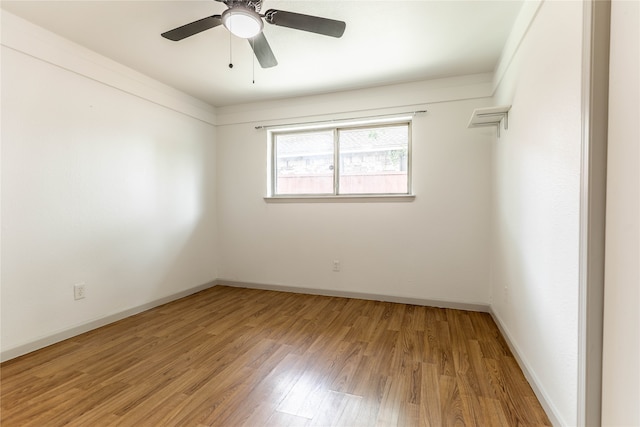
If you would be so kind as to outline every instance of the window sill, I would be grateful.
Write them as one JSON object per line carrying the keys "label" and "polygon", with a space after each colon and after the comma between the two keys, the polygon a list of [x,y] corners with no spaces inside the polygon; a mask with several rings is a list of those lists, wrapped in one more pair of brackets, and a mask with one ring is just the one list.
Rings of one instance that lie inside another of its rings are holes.
{"label": "window sill", "polygon": [[300,195],[286,196],[268,196],[264,197],[265,202],[270,203],[338,203],[379,202],[414,202],[416,195],[398,194],[390,194],[388,195],[329,195],[325,196],[315,195],[304,196]]}

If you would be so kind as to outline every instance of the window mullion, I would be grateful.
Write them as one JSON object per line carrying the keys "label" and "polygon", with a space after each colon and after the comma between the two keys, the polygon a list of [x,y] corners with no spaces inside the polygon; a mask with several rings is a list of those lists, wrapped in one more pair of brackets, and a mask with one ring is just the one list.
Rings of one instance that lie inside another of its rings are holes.
{"label": "window mullion", "polygon": [[339,162],[340,157],[339,150],[339,133],[337,128],[334,128],[333,132],[334,142],[334,171],[333,169],[334,175],[334,194],[339,195],[340,178],[339,167],[340,169]]}
{"label": "window mullion", "polygon": [[270,188],[271,195],[275,195],[277,192],[277,170],[276,166],[277,152],[278,147],[277,146],[277,134],[271,134],[271,141],[270,139],[271,147],[271,157],[270,162],[271,160],[270,171],[271,171]]}

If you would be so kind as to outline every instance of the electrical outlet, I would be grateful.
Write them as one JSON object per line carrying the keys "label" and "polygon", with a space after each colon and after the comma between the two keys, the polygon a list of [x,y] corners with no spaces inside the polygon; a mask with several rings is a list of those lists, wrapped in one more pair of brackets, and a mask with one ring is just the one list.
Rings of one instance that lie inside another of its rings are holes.
{"label": "electrical outlet", "polygon": [[85,292],[85,283],[78,283],[74,285],[74,298],[75,300],[84,299],[86,295]]}
{"label": "electrical outlet", "polygon": [[335,272],[339,272],[341,267],[340,262],[339,260],[333,260],[333,271]]}

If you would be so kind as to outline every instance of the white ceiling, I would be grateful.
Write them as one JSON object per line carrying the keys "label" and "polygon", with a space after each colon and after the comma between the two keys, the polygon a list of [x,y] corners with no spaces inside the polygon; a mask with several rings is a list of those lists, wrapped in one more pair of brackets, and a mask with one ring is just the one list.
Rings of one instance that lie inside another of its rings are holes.
{"label": "white ceiling", "polygon": [[[132,1],[28,1],[2,0],[2,8],[92,50],[215,106],[222,106],[453,76],[490,72],[494,70],[507,37],[524,0],[373,1],[313,0],[264,0],[262,10],[278,9],[346,21],[345,35],[339,39],[266,24],[264,32],[279,63],[275,68],[261,69],[247,41],[230,36],[224,27],[217,27],[178,42],[169,41],[161,37],[161,33],[192,21],[224,11],[227,6],[214,0]],[[229,69],[230,47],[234,67]]]}

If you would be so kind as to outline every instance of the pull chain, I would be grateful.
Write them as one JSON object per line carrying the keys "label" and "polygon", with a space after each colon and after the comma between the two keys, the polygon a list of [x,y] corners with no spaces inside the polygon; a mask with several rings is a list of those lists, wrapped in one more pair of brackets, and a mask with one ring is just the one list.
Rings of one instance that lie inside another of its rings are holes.
{"label": "pull chain", "polygon": [[230,69],[233,68],[232,57],[232,36],[230,31],[229,34],[229,67]]}
{"label": "pull chain", "polygon": [[[253,39],[249,39],[252,49],[252,83],[255,84],[255,50],[254,52],[255,46],[255,40]],[[232,59],[232,36],[230,32],[229,33],[229,64],[228,66],[230,69],[234,67]]]}
{"label": "pull chain", "polygon": [[255,40],[253,39],[251,39],[252,47],[252,83],[255,84]]}

